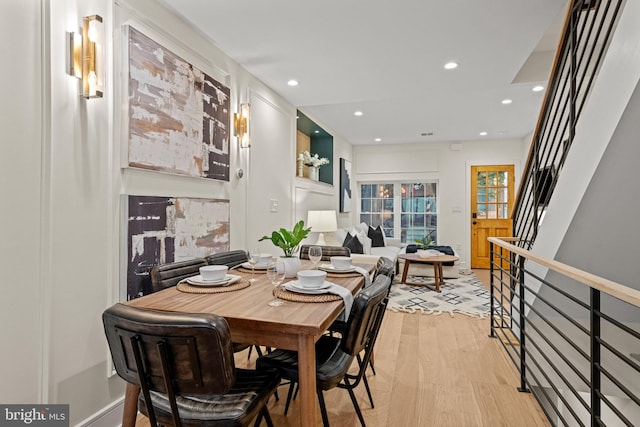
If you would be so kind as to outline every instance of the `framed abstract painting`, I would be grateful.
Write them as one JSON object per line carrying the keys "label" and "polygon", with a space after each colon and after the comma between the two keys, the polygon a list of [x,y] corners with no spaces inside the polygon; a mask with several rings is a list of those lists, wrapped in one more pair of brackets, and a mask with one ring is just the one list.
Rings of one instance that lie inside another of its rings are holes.
{"label": "framed abstract painting", "polygon": [[229,200],[196,198],[127,195],[123,204],[126,235],[126,249],[126,263],[126,296],[127,300],[150,293],[150,284],[149,271],[155,265],[206,257],[211,254],[228,251],[230,246],[229,228],[230,224],[230,209]]}
{"label": "framed abstract painting", "polygon": [[183,175],[229,181],[229,146],[232,135],[230,117],[230,89],[176,54],[133,27],[128,25],[128,141],[127,166]]}

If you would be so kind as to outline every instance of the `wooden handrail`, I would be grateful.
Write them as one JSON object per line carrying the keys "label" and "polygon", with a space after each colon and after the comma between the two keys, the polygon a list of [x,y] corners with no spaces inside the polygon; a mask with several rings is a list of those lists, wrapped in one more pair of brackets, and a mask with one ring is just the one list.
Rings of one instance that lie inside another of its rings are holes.
{"label": "wooden handrail", "polygon": [[487,240],[511,252],[533,261],[540,265],[547,267],[564,275],[580,282],[590,287],[615,297],[637,307],[640,307],[640,291],[618,283],[584,271],[560,262],[537,255],[527,250],[507,242],[517,240],[517,238],[509,237],[489,237]]}

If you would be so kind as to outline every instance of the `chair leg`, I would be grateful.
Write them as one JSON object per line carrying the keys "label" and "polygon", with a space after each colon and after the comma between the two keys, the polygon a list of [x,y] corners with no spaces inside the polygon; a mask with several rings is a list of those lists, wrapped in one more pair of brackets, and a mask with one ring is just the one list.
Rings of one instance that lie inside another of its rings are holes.
{"label": "chair leg", "polygon": [[372,349],[371,353],[369,365],[373,373],[373,375],[376,375],[376,372],[374,366],[374,352]]}
{"label": "chair leg", "polygon": [[287,398],[284,411],[284,415],[287,415],[290,404],[291,401],[293,396],[294,386],[296,383],[292,381],[289,385],[290,385],[287,396]]}
{"label": "chair leg", "polygon": [[256,421],[254,425],[254,427],[258,427],[261,423],[263,416],[268,426],[269,427],[274,427],[274,425],[270,416],[270,414],[267,407],[265,406],[264,406],[256,419]]}
{"label": "chair leg", "polygon": [[349,394],[355,410],[358,417],[361,423],[362,427],[366,427],[366,425],[360,408],[353,390],[351,385],[345,377],[344,383],[345,382],[347,390]]}
{"label": "chair leg", "polygon": [[325,403],[322,390],[321,389],[317,389],[317,394],[323,422],[323,426],[325,427],[329,427],[329,424],[327,412]]}
{"label": "chair leg", "polygon": [[371,404],[371,408],[374,408],[374,404],[371,391],[365,374],[362,377],[365,388]]}

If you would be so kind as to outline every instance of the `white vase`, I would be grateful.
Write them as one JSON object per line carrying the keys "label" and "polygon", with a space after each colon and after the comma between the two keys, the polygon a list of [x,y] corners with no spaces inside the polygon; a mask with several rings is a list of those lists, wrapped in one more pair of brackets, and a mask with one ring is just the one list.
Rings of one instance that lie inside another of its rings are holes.
{"label": "white vase", "polygon": [[292,278],[297,277],[297,273],[301,270],[301,263],[300,258],[296,257],[280,257],[279,260],[281,260],[284,266],[285,272],[285,278]]}
{"label": "white vase", "polygon": [[310,168],[309,166],[309,177],[311,180],[318,181],[319,179],[319,167],[315,167],[311,166]]}

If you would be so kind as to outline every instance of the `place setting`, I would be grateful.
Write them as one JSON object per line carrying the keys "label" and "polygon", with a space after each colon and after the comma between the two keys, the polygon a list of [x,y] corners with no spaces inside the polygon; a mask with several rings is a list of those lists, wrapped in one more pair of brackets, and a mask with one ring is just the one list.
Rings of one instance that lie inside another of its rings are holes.
{"label": "place setting", "polygon": [[326,280],[327,272],[320,270],[302,270],[297,273],[297,280],[293,280],[276,287],[274,291],[274,296],[279,299],[297,302],[327,302],[343,300],[346,308],[350,309],[353,299],[351,292],[347,289],[339,285],[333,283]]}
{"label": "place setting", "polygon": [[318,269],[326,272],[332,275],[338,275],[343,276],[343,275],[356,272],[356,267],[352,263],[352,258],[345,256],[331,256],[330,259],[330,263],[321,264],[317,266]]}
{"label": "place setting", "polygon": [[241,276],[232,274],[228,274],[228,267],[225,265],[208,265],[199,268],[200,275],[189,277],[182,280],[176,286],[179,291],[190,293],[218,293],[234,291],[248,287],[251,284],[247,281],[243,281]]}

